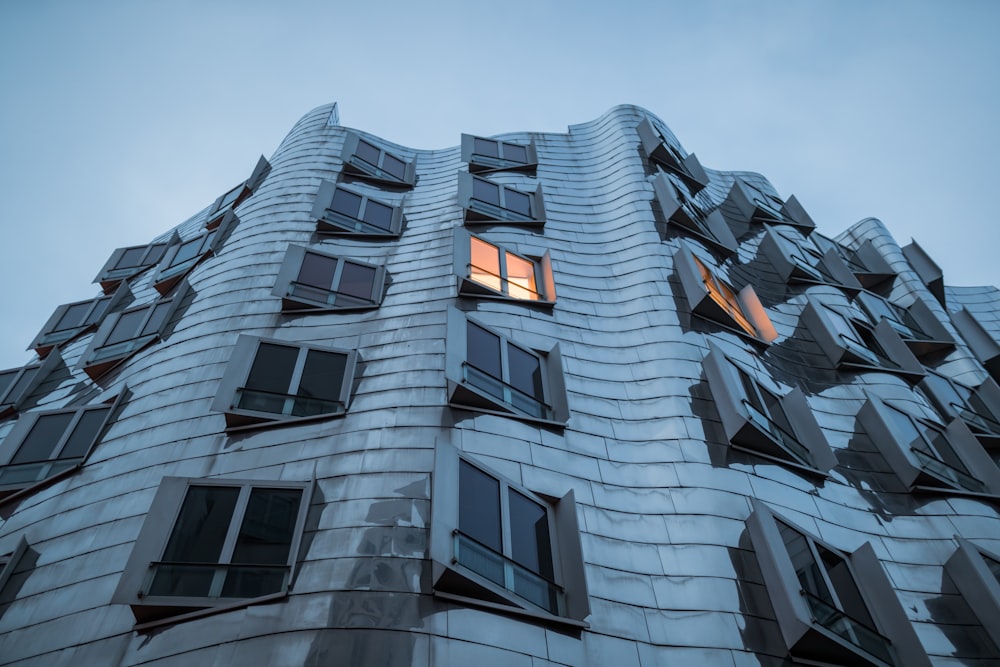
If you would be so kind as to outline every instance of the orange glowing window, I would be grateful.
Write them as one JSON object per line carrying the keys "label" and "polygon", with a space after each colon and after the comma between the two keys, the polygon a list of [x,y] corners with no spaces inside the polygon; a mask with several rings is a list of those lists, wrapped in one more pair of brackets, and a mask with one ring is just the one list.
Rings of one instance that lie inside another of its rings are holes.
{"label": "orange glowing window", "polygon": [[715,277],[711,272],[697,257],[693,257],[701,274],[702,279],[710,297],[744,330],[749,334],[755,336],[759,335],[757,329],[744,312],[737,296],[733,289],[725,283]]}
{"label": "orange glowing window", "polygon": [[471,244],[470,251],[471,256],[469,277],[472,281],[515,299],[538,300],[542,298],[538,291],[536,279],[536,264],[532,261],[503,250],[476,237],[470,237]]}

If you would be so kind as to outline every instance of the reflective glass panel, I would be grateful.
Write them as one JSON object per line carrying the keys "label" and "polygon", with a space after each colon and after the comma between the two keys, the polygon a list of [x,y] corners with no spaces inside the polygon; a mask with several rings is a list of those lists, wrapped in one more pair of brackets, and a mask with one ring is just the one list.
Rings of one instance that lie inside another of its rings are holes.
{"label": "reflective glass panel", "polygon": [[513,489],[509,489],[510,532],[511,536],[511,556],[514,561],[528,569],[550,580],[554,578],[550,538],[547,513],[544,507]]}
{"label": "reflective glass panel", "polygon": [[479,178],[473,178],[473,198],[483,202],[497,206],[500,206],[499,191],[499,186]]}
{"label": "reflective glass panel", "polygon": [[172,302],[160,302],[155,304],[153,311],[147,323],[143,328],[141,335],[146,335],[159,333],[164,324]]}
{"label": "reflective glass panel", "polygon": [[74,413],[68,412],[43,415],[39,417],[23,441],[10,463],[14,464],[47,460],[51,458],[54,450],[65,433],[73,419]]}
{"label": "reflective glass panel", "polygon": [[141,265],[144,256],[146,252],[147,247],[137,247],[135,248],[130,248],[125,250],[115,265],[115,268],[128,268],[137,267]]}
{"label": "reflective glass panel", "polygon": [[132,339],[139,335],[139,331],[149,312],[149,307],[123,312],[117,320],[104,343],[105,346]]}
{"label": "reflective glass panel", "polygon": [[3,396],[14,381],[20,369],[14,369],[0,373],[0,396]]}
{"label": "reflective glass panel", "polygon": [[405,177],[405,170],[406,166],[403,161],[389,154],[385,154],[383,161],[382,167],[383,171],[402,181]]}
{"label": "reflective glass panel", "polygon": [[508,345],[510,379],[509,383],[518,390],[540,401],[544,398],[540,360],[534,355],[523,350],[513,345]]}
{"label": "reflective glass panel", "polygon": [[504,143],[503,146],[503,157],[508,160],[524,163],[527,163],[527,154],[526,147],[518,145]]}
{"label": "reflective glass panel", "polygon": [[268,343],[261,343],[259,347],[246,382],[246,389],[258,390],[282,394],[288,393],[299,350],[296,348]]}
{"label": "reflective glass panel", "polygon": [[391,231],[393,214],[393,208],[387,205],[369,199],[366,204],[364,216],[364,221],[374,226],[387,232]]}
{"label": "reflective glass panel", "polygon": [[362,199],[362,197],[354,193],[339,188],[335,190],[330,206],[330,209],[334,211],[353,218],[358,218]]}
{"label": "reflective glass panel", "polygon": [[478,138],[474,138],[474,153],[485,156],[492,157],[499,157],[498,153],[497,142],[484,139]]}
{"label": "reflective glass panel", "polygon": [[379,149],[364,141],[359,141],[356,148],[355,155],[364,161],[374,166],[378,166],[381,152]]}
{"label": "reflective glass panel", "polygon": [[62,316],[52,329],[54,331],[60,331],[77,327],[82,326],[85,322],[87,315],[91,310],[93,306],[93,302],[86,302],[71,305],[67,308]]}
{"label": "reflective glass panel", "polygon": [[231,562],[235,564],[261,564],[284,565],[289,561],[289,552],[293,539],[302,496],[302,489],[276,489],[254,488],[251,492],[235,547]]}
{"label": "reflective glass panel", "polygon": [[502,285],[499,254],[498,248],[475,237],[470,237],[471,245],[471,258],[470,277],[473,281],[497,291],[502,291]]}
{"label": "reflective glass panel", "polygon": [[207,486],[191,486],[188,490],[180,512],[161,560],[172,562],[218,563],[240,491],[239,487]]}
{"label": "reflective glass panel", "polygon": [[10,389],[8,396],[10,400],[15,400],[21,396],[32,382],[39,371],[39,366],[25,368],[19,377]]}
{"label": "reflective glass panel", "polygon": [[498,336],[468,321],[467,326],[467,362],[472,366],[498,379],[502,379],[500,340]]}
{"label": "reflective glass panel", "polygon": [[525,217],[530,217],[531,213],[530,198],[528,195],[509,189],[505,189],[505,208],[515,212]]}
{"label": "reflective glass panel", "polygon": [[175,254],[170,263],[171,266],[178,266],[196,257],[200,254],[202,243],[205,239],[201,238],[197,238],[182,243]]}
{"label": "reflective glass panel", "polygon": [[333,283],[338,261],[338,259],[312,253],[306,251],[297,278],[297,282],[325,290],[331,289]]}
{"label": "reflective glass panel", "polygon": [[349,262],[345,262],[337,291],[342,294],[366,300],[371,300],[376,272],[376,268]]}
{"label": "reflective glass panel", "polygon": [[77,458],[83,457],[94,442],[110,411],[110,407],[84,411],[58,456],[62,459]]}
{"label": "reflective glass panel", "polygon": [[326,401],[339,401],[347,360],[346,354],[313,350],[308,350],[305,364],[297,392],[298,397],[314,398]]}
{"label": "reflective glass panel", "polygon": [[459,496],[459,530],[486,546],[498,552],[502,552],[501,535],[502,535],[499,484],[497,480],[463,460],[460,463]]}

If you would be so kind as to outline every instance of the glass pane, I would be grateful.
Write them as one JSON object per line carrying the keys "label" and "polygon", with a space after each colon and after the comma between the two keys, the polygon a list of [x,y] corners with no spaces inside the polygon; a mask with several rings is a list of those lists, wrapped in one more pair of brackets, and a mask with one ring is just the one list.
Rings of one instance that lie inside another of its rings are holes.
{"label": "glass pane", "polygon": [[260,343],[256,355],[245,385],[247,389],[259,390],[281,394],[288,394],[292,376],[299,353],[298,348],[268,343]]}
{"label": "glass pane", "polygon": [[357,264],[346,261],[337,290],[341,294],[365,300],[371,300],[376,272],[376,268]]}
{"label": "glass pane", "polygon": [[242,193],[244,185],[240,184],[225,194],[220,203],[219,210],[229,207]]}
{"label": "glass pane", "polygon": [[840,608],[850,617],[869,627],[874,627],[874,623],[859,591],[846,561],[836,554],[821,545],[817,545],[817,549],[824,564],[831,583],[840,601]]}
{"label": "glass pane", "polygon": [[[297,392],[297,396],[335,402],[339,401],[347,362],[347,355],[342,353],[327,352],[309,349]],[[328,409],[321,412],[329,412]]]}
{"label": "glass pane", "polygon": [[925,436],[940,459],[946,463],[952,468],[966,474],[971,474],[962,460],[957,454],[945,435],[944,432],[932,427],[927,426],[924,432]]}
{"label": "glass pane", "polygon": [[389,154],[385,154],[383,161],[382,168],[383,170],[401,181],[405,178],[405,170],[406,166],[403,161]]}
{"label": "glass pane", "polygon": [[475,237],[470,237],[471,245],[471,256],[470,279],[482,285],[498,291],[502,291],[500,264],[498,248]]}
{"label": "glass pane", "polygon": [[500,340],[498,336],[470,322],[467,325],[467,362],[474,367],[497,379],[502,379]]}
{"label": "glass pane", "polygon": [[302,489],[268,489],[254,488],[251,492],[232,558],[232,564],[258,564],[287,565],[302,496]]}
{"label": "glass pane", "polygon": [[10,462],[14,464],[48,460],[74,417],[74,412],[41,415],[34,424]]}
{"label": "glass pane", "polygon": [[170,263],[171,266],[178,266],[198,256],[203,239],[199,238],[187,241],[181,244]]}
{"label": "glass pane", "polygon": [[364,161],[374,166],[378,166],[381,151],[372,145],[364,141],[359,141],[356,148],[355,155]]}
{"label": "glass pane", "polygon": [[40,368],[36,366],[24,369],[20,376],[13,385],[10,390],[8,397],[11,401],[16,400],[27,390],[28,386],[33,382]]}
{"label": "glass pane", "polygon": [[97,299],[89,315],[83,323],[83,324],[90,325],[99,321],[103,316],[109,305],[111,300],[110,295]]}
{"label": "glass pane", "polygon": [[546,508],[513,489],[509,489],[510,532],[511,536],[511,558],[524,567],[551,580],[553,576],[551,545]]}
{"label": "glass pane", "polygon": [[53,327],[51,331],[59,331],[73,328],[81,326],[85,323],[87,315],[91,310],[94,302],[87,302],[70,305],[66,310],[63,315]]}
{"label": "glass pane", "polygon": [[19,373],[20,369],[15,369],[0,373],[0,398],[4,395]]}
{"label": "glass pane", "polygon": [[502,532],[499,487],[499,481],[463,460],[460,464],[459,495],[459,530],[484,545],[498,552],[502,552],[501,538]]}
{"label": "glass pane", "polygon": [[540,298],[537,289],[535,277],[535,266],[533,262],[508,252],[506,256],[508,287],[508,292],[511,297],[522,299],[536,300]]}
{"label": "glass pane", "polygon": [[137,267],[141,265],[144,256],[147,249],[144,245],[143,247],[131,248],[127,249],[121,256],[115,266],[116,269]]}
{"label": "glass pane", "polygon": [[212,586],[218,568],[214,566],[196,565],[158,565],[155,569],[155,574],[147,594],[154,596],[210,597]]}
{"label": "glass pane", "polygon": [[358,218],[361,204],[362,197],[354,193],[339,188],[335,190],[330,207],[331,210],[353,218]]}
{"label": "glass pane", "polygon": [[503,157],[508,160],[524,163],[527,163],[527,152],[526,147],[518,145],[503,143]]}
{"label": "glass pane", "polygon": [[146,307],[122,313],[117,320],[104,343],[105,347],[106,346],[132,339],[138,336],[140,328],[143,324],[150,308]]}
{"label": "glass pane", "polygon": [[891,431],[905,447],[927,450],[927,446],[924,443],[919,430],[908,416],[897,410],[891,408],[886,411],[887,417],[887,425]]}
{"label": "glass pane", "polygon": [[155,303],[151,317],[143,328],[141,335],[155,334],[160,332],[164,324],[172,303],[171,301]]}
{"label": "glass pane", "polygon": [[540,360],[535,356],[513,345],[508,345],[510,385],[539,401],[544,401],[544,395],[542,381],[542,374]]}
{"label": "glass pane", "polygon": [[505,208],[525,217],[531,217],[530,198],[528,195],[509,189],[505,188],[504,192],[505,196]]}
{"label": "glass pane", "polygon": [[220,558],[240,491],[239,487],[209,486],[191,486],[188,490],[179,515],[175,524],[161,560],[168,562],[193,563],[218,563]]}
{"label": "glass pane", "polygon": [[289,567],[273,568],[249,567],[233,567],[227,568],[225,582],[222,589],[221,597],[228,598],[253,598],[283,591]]}
{"label": "glass pane", "polygon": [[364,221],[374,226],[387,232],[391,231],[392,225],[393,211],[392,207],[386,205],[369,199],[366,204],[364,216]]}
{"label": "glass pane", "polygon": [[338,259],[306,252],[303,259],[297,279],[297,282],[329,291],[332,287]]}
{"label": "glass pane", "polygon": [[110,411],[110,407],[88,410],[84,412],[59,455],[59,459],[82,458],[95,440]]}
{"label": "glass pane", "polygon": [[780,521],[776,521],[778,528],[803,590],[813,595],[827,604],[833,606],[834,601],[824,578],[820,567],[816,560],[805,536]]}
{"label": "glass pane", "polygon": [[150,246],[145,258],[144,263],[147,265],[158,263],[165,253],[167,248],[167,243],[159,243]]}
{"label": "glass pane", "polygon": [[479,178],[473,178],[473,192],[472,197],[480,201],[497,206],[500,206],[499,193],[499,186]]}
{"label": "glass pane", "polygon": [[983,559],[987,566],[987,567],[999,584],[1000,582],[1000,562],[990,557],[983,555]]}
{"label": "glass pane", "polygon": [[476,137],[478,138],[474,138],[474,145],[473,152],[480,155],[491,157],[499,157],[498,152],[497,142]]}

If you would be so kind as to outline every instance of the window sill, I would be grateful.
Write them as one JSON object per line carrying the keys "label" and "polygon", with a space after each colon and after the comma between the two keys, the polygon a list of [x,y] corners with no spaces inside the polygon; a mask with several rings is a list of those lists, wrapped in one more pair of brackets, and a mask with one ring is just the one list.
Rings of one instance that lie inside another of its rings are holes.
{"label": "window sill", "polygon": [[[226,425],[224,432],[229,433],[237,433],[252,430],[284,427],[344,417],[346,413],[346,409],[340,412],[300,417],[277,415],[269,412],[267,417],[259,416],[266,413],[229,412],[225,413]],[[229,423],[232,416],[233,424]]]}
{"label": "window sill", "polygon": [[[132,628],[135,632],[139,633],[165,626],[240,609],[250,606],[286,599],[288,595],[286,591],[263,596],[205,608],[138,623]],[[143,616],[142,612],[137,613],[137,608],[142,609],[147,607],[168,608],[170,604],[156,604],[143,601],[143,603],[135,603],[130,605],[136,617]],[[169,602],[169,598],[157,598],[165,600]],[[188,607],[178,607],[183,609]]]}
{"label": "window sill", "polygon": [[577,632],[591,628],[590,624],[585,621],[556,616],[542,611],[537,611],[517,606],[512,606],[446,592],[433,588],[433,595],[438,598],[465,605],[478,607],[501,613],[529,619],[549,625],[562,627]]}

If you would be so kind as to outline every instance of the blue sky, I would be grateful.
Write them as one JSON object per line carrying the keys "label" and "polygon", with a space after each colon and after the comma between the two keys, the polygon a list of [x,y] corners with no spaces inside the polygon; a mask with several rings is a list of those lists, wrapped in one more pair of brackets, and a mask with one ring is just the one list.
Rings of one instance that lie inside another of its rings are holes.
{"label": "blue sky", "polygon": [[10,0],[0,3],[0,278],[9,287],[0,294],[0,369],[33,359],[24,349],[57,305],[97,294],[92,279],[115,247],[141,244],[188,218],[249,174],[259,154],[269,155],[298,118],[317,105],[338,100],[342,122],[416,149],[456,146],[461,131],[483,135],[525,130],[562,132],[621,103],[638,103],[665,120],[685,146],[711,168],[763,172],[784,196],[796,194],[825,234],[834,235],[862,217],[879,216],[902,244],[915,237],[943,267],[949,285],[1000,284],[994,256],[1000,239],[993,202],[1000,151],[1000,2],[714,0],[604,3],[507,0],[503,3],[415,2],[237,2],[65,2]]}

